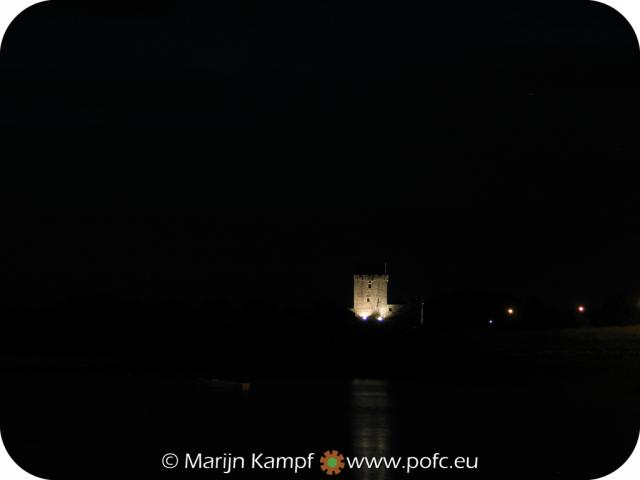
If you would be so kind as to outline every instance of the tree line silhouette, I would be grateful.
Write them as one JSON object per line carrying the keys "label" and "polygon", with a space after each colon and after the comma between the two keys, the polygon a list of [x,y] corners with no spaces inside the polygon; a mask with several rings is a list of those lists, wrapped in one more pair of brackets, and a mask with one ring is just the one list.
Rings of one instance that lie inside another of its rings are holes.
{"label": "tree line silhouette", "polygon": [[[326,365],[341,364],[348,372],[354,365],[379,370],[401,357],[405,345],[419,351],[422,342],[443,332],[461,330],[510,331],[634,324],[640,322],[640,313],[632,295],[619,294],[610,296],[598,307],[588,306],[582,313],[572,305],[561,308],[548,306],[536,299],[520,299],[509,295],[466,290],[424,300],[422,325],[420,298],[411,299],[398,316],[381,322],[357,318],[348,308],[328,302],[304,308],[282,307],[265,300],[252,300],[239,307],[224,299],[211,300],[196,306],[186,302],[170,301],[150,305],[112,295],[68,299],[60,305],[46,308],[6,307],[0,309],[4,327],[3,352],[4,356],[41,355],[65,357],[95,357],[167,368],[213,370],[240,376],[258,371],[283,372],[298,369],[316,368],[320,372]],[[387,356],[371,354],[388,350],[396,352]]]}

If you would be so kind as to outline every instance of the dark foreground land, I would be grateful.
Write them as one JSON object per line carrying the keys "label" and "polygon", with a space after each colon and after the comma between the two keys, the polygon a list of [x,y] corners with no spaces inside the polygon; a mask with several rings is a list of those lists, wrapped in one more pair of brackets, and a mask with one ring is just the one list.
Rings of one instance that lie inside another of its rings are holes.
{"label": "dark foreground land", "polygon": [[[212,351],[213,366],[197,370],[114,360],[106,357],[10,357],[3,360],[2,437],[14,459],[32,473],[47,478],[156,478],[223,477],[222,471],[163,470],[160,461],[165,453],[201,452],[214,457],[226,453],[250,456],[254,451],[276,456],[302,456],[335,448],[347,455],[432,456],[436,451],[442,455],[479,457],[478,471],[414,471],[414,478],[598,478],[618,468],[635,448],[640,422],[640,327],[628,327],[531,332],[466,332],[362,338],[360,342],[338,338],[292,345],[285,349],[277,342],[260,350],[250,343],[236,343],[218,349],[234,357],[225,362]],[[344,471],[340,478],[411,478],[399,470]],[[294,478],[292,471],[233,471],[228,478]],[[317,467],[299,474],[298,478],[327,478]],[[235,364],[241,369],[219,369],[214,364]],[[252,384],[249,391],[242,391],[241,382]]]}

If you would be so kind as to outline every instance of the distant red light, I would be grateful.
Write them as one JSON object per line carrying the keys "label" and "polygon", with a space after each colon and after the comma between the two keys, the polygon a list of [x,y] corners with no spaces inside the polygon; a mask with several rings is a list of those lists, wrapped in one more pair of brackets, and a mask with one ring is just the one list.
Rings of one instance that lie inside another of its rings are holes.
{"label": "distant red light", "polygon": [[583,305],[579,305],[577,309],[579,313],[584,313],[586,309]]}

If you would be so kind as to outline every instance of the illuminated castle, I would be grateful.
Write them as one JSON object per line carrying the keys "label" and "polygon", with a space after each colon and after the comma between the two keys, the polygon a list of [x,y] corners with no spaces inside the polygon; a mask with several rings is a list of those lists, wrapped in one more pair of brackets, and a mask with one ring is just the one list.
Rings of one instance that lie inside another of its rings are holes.
{"label": "illuminated castle", "polygon": [[379,271],[368,269],[359,269],[358,273],[354,274],[354,301],[353,312],[364,321],[370,318],[381,321],[394,315],[400,309],[401,305],[392,305],[388,303],[388,293],[389,275],[385,266],[384,270]]}

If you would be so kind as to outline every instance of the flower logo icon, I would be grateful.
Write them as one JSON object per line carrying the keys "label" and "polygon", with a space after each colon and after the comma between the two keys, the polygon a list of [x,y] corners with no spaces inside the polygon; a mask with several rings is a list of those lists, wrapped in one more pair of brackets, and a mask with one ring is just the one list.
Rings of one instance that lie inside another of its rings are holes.
{"label": "flower logo icon", "polygon": [[320,459],[321,469],[323,471],[328,475],[336,475],[340,473],[345,466],[344,456],[336,450],[326,451]]}

